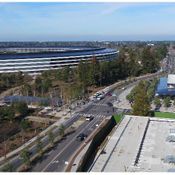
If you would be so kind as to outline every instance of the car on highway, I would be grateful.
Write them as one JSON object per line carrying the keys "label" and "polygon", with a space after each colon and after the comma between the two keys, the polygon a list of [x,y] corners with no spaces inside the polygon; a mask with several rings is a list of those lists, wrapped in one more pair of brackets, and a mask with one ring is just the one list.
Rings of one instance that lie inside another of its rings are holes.
{"label": "car on highway", "polygon": [[107,93],[107,96],[112,96],[112,94],[111,93]]}
{"label": "car on highway", "polygon": [[118,96],[114,93],[111,95],[114,97]]}
{"label": "car on highway", "polygon": [[107,102],[107,104],[109,107],[113,107],[113,104],[111,102]]}
{"label": "car on highway", "polygon": [[87,135],[83,133],[80,133],[76,138],[77,141],[82,141],[86,139],[87,137]]}
{"label": "car on highway", "polygon": [[86,120],[89,121],[91,121],[95,118],[92,116],[86,116]]}

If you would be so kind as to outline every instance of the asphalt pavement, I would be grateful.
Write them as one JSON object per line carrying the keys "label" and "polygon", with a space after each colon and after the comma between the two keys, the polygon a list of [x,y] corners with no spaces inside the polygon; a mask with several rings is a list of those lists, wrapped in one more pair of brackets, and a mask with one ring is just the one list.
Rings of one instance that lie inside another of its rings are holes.
{"label": "asphalt pavement", "polygon": [[93,103],[92,102],[88,105],[82,110],[77,113],[77,116],[86,116],[86,114],[90,114],[94,116],[94,119],[91,121],[87,121],[82,124],[76,131],[76,132],[70,135],[64,140],[58,144],[54,150],[46,157],[39,162],[34,165],[31,170],[32,172],[36,171],[37,172],[61,172],[65,170],[66,164],[65,164],[82,143],[83,142],[76,141],[76,136],[80,134],[80,133],[84,133],[88,135],[90,135],[96,126],[96,124],[98,124],[106,117],[113,115],[116,111],[118,109],[114,110],[113,107],[109,107],[106,103],[110,102],[116,98],[117,97],[110,96],[106,96],[105,98],[100,101]]}

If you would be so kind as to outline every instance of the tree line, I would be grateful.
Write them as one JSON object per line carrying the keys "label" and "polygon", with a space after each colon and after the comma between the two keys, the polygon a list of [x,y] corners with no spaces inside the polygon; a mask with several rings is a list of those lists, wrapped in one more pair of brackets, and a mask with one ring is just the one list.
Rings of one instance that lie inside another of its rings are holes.
{"label": "tree line", "polygon": [[90,88],[97,87],[106,86],[118,81],[124,79],[128,77],[139,76],[148,73],[154,73],[160,69],[160,61],[166,56],[167,50],[166,45],[160,45],[153,47],[148,46],[142,47],[137,47],[133,48],[123,47],[120,51],[116,59],[109,61],[105,62],[101,62],[94,57],[89,61],[81,61],[77,67],[71,68],[68,66],[61,69],[45,71],[40,75],[36,78],[33,84],[26,82],[23,84],[22,93],[23,95],[40,96],[59,96],[67,102],[73,99],[86,98],[90,92]]}

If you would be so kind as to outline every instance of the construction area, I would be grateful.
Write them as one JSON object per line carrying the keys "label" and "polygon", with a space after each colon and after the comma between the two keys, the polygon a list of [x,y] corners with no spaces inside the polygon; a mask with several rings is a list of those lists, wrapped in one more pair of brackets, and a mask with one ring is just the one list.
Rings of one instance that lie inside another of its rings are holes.
{"label": "construction area", "polygon": [[175,120],[171,119],[163,119],[146,117],[138,116],[132,116],[126,115],[123,119],[120,124],[116,126],[115,130],[111,136],[109,136],[108,141],[104,147],[98,152],[95,159],[93,163],[89,169],[89,171],[94,172],[175,172]]}

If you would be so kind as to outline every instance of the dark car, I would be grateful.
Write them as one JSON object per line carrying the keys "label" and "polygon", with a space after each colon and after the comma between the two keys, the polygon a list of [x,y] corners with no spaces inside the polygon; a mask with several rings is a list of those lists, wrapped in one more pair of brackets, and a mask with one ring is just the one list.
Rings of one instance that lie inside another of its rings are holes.
{"label": "dark car", "polygon": [[86,137],[87,139],[87,135],[83,133],[80,133],[76,138],[77,141],[83,141]]}
{"label": "dark car", "polygon": [[157,112],[161,111],[160,110],[160,106],[156,106],[154,110]]}
{"label": "dark car", "polygon": [[112,94],[110,93],[108,93],[107,96],[112,96]]}
{"label": "dark car", "polygon": [[107,102],[107,104],[110,108],[111,107],[114,105],[110,102]]}

